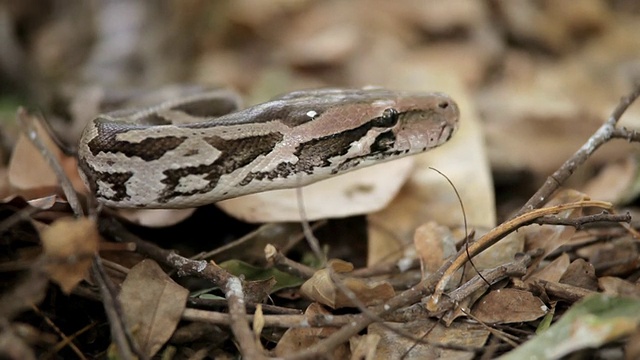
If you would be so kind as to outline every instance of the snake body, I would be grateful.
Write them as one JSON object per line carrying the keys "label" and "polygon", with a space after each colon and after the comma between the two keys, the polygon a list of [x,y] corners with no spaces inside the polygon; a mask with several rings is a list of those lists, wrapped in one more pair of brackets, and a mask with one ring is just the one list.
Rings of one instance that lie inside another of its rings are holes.
{"label": "snake body", "polygon": [[379,89],[321,89],[295,92],[239,111],[237,97],[224,90],[206,91],[150,106],[101,114],[86,126],[79,143],[78,152],[81,175],[98,200],[112,207],[178,208],[199,206],[242,195],[269,190],[301,186],[355,169],[434,148],[448,141],[458,126],[459,109],[452,99],[442,93],[410,93]]}

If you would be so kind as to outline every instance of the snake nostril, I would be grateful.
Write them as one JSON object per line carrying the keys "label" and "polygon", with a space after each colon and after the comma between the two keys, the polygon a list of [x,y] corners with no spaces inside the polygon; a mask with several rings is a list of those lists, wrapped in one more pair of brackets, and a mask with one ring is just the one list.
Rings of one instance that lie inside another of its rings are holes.
{"label": "snake nostril", "polygon": [[442,109],[445,109],[449,107],[449,103],[445,101],[446,102],[442,102],[438,104],[438,107]]}

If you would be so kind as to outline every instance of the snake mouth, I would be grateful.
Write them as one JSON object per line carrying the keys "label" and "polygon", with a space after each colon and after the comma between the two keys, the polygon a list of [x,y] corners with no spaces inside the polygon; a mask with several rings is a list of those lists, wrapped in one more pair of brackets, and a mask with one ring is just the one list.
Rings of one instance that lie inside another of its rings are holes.
{"label": "snake mouth", "polygon": [[345,160],[336,166],[336,168],[332,170],[331,174],[337,174],[346,172],[362,165],[363,162],[371,162],[376,161],[381,162],[394,159],[404,155],[408,154],[409,150],[402,151],[400,150],[393,151],[383,152],[358,156]]}

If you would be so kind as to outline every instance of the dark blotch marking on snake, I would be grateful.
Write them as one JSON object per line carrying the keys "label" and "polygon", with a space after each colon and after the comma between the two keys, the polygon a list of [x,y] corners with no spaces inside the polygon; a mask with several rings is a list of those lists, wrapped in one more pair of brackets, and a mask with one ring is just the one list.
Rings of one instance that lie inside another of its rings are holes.
{"label": "dark blotch marking on snake", "polygon": [[128,157],[138,157],[145,161],[150,161],[159,159],[167,152],[175,149],[187,139],[187,137],[180,137],[172,136],[148,138],[136,143],[116,140],[118,134],[145,127],[132,127],[126,128],[107,122],[99,122],[95,124],[99,134],[86,144],[95,157],[101,152],[106,153],[120,153],[124,154]]}
{"label": "dark blotch marking on snake", "polygon": [[[127,192],[126,182],[133,176],[133,172],[116,172],[118,173],[106,172],[92,171],[93,175],[102,182],[106,183],[110,185],[108,190],[99,189],[102,187],[109,186],[107,185],[95,184],[98,188],[96,193],[101,197],[107,200],[118,202],[131,197]],[[110,192],[114,192],[114,194],[110,196],[105,195]]]}
{"label": "dark blotch marking on snake", "polygon": [[[281,141],[283,137],[281,133],[272,133],[260,136],[251,136],[239,139],[235,139],[227,140],[217,136],[206,137],[204,140],[221,153],[212,163],[175,169],[171,169],[163,171],[165,177],[161,182],[166,185],[160,195],[158,201],[162,203],[168,202],[171,198],[179,196],[188,196],[196,194],[209,192],[215,188],[221,176],[232,172],[249,164],[259,156],[268,154],[273,150],[277,143]],[[203,179],[209,182],[205,186],[200,188],[182,192],[176,190],[179,184],[181,179],[190,175],[204,175]]]}
{"label": "dark blotch marking on snake", "polygon": [[[248,185],[251,181],[256,180],[283,178],[291,176],[295,173],[303,173],[312,174],[314,169],[318,168],[331,166],[330,159],[338,156],[342,156],[346,154],[350,148],[350,144],[361,139],[374,127],[381,127],[381,117],[377,117],[358,127],[302,143],[297,146],[294,154],[298,159],[297,163],[284,162],[277,165],[275,169],[267,172],[251,172],[238,184],[242,186]],[[395,138],[391,130],[379,135],[371,149],[376,154],[383,153],[381,157],[387,157],[384,153],[392,148]],[[342,170],[342,168],[337,168],[332,171],[334,174]]]}

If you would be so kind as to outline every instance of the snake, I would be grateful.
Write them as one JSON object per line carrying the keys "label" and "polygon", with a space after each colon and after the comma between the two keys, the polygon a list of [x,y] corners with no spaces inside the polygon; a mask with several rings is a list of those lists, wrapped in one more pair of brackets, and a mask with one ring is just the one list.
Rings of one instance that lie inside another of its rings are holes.
{"label": "snake", "polygon": [[99,114],[85,126],[78,144],[78,164],[81,177],[99,202],[107,206],[119,208],[190,208],[252,193],[303,186],[353,170],[429,150],[447,142],[458,129],[459,111],[457,104],[447,94],[436,92],[410,92],[368,87],[364,88],[325,88],[294,91],[253,106],[241,108],[239,96],[234,91],[223,89],[208,89],[187,94],[149,105],[120,109]]}

